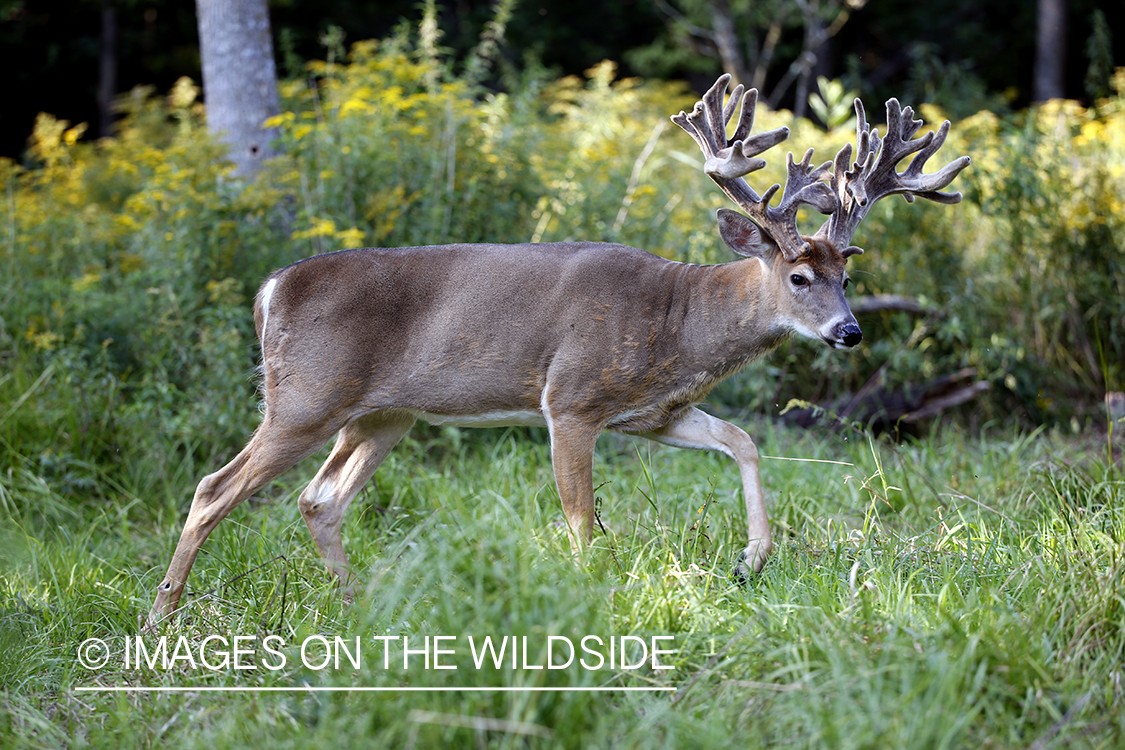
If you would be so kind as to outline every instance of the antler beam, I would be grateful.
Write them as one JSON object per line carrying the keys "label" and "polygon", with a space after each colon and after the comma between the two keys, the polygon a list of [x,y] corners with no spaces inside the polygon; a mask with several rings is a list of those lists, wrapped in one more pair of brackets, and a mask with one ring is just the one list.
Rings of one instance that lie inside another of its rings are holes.
{"label": "antler beam", "polygon": [[[796,225],[795,217],[800,205],[810,205],[827,215],[836,209],[837,201],[828,186],[822,181],[830,166],[828,162],[816,167],[810,166],[813,150],[807,152],[801,162],[795,163],[791,153],[788,158],[786,187],[779,205],[773,208],[768,203],[781,187],[775,184],[760,197],[745,180],[744,176],[765,166],[766,162],[756,156],[789,138],[789,128],[783,127],[751,136],[758,95],[756,88],[745,92],[742,85],[737,85],[724,107],[723,98],[731,77],[723,74],[687,115],[682,111],[670,119],[692,136],[705,156],[704,170],[751,219],[775,241],[786,259],[792,261],[808,252],[808,243],[802,239]],[[740,112],[734,134],[729,140],[726,136],[726,126],[740,103]]]}
{"label": "antler beam", "polygon": [[[941,192],[971,162],[968,156],[959,157],[933,174],[922,173],[927,160],[941,148],[949,131],[949,121],[918,139],[913,138],[923,124],[911,107],[903,108],[896,98],[887,102],[887,135],[883,138],[867,122],[862,102],[856,98],[857,128],[854,163],[852,144],[846,144],[833,161],[812,167],[812,148],[799,163],[788,154],[786,186],[778,207],[768,205],[781,186],[774,184],[760,197],[743,178],[766,165],[758,155],[787,139],[790,129],[783,127],[751,136],[758,95],[757,90],[736,86],[724,107],[723,99],[731,77],[723,74],[688,114],[681,111],[671,119],[693,137],[705,156],[704,171],[776,244],[790,263],[808,252],[808,244],[801,236],[794,220],[801,205],[809,205],[830,216],[815,236],[827,239],[845,256],[861,253],[863,249],[849,245],[854,233],[874,202],[891,194],[901,194],[910,203],[917,197],[948,204],[960,202],[962,194]],[[733,137],[726,138],[726,127],[740,103],[741,108]],[[914,153],[918,154],[901,174],[896,165]]]}
{"label": "antler beam", "polygon": [[[968,156],[959,157],[935,173],[926,174],[922,171],[927,160],[937,152],[943,144],[950,128],[950,121],[944,121],[937,132],[929,131],[921,138],[912,139],[924,122],[913,119],[914,112],[911,107],[902,108],[896,98],[887,101],[887,135],[883,138],[867,123],[864,109],[860,99],[854,100],[857,119],[856,160],[851,162],[852,148],[849,143],[837,154],[831,179],[831,191],[840,206],[818,231],[817,236],[825,237],[846,255],[862,253],[862,249],[849,245],[857,227],[875,202],[888,195],[901,194],[909,203],[918,197],[945,204],[959,203],[962,197],[961,192],[949,193],[941,192],[971,161]],[[917,155],[902,174],[897,172],[897,164],[916,151]]]}

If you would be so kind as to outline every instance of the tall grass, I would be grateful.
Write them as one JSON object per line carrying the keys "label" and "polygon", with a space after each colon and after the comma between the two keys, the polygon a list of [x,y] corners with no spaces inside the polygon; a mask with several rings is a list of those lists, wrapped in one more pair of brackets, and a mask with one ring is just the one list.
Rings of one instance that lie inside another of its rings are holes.
{"label": "tall grass", "polygon": [[[242,506],[214,532],[192,574],[185,617],[165,631],[197,644],[208,635],[278,635],[288,646],[289,666],[280,671],[123,668],[119,659],[99,671],[81,668],[75,649],[90,636],[117,642],[136,631],[178,529],[173,518],[137,525],[126,508],[103,507],[45,530],[18,516],[5,541],[2,674],[6,715],[0,734],[16,745],[230,746],[321,741],[427,746],[440,742],[505,746],[635,746],[982,747],[1115,746],[1123,737],[1121,677],[1125,640],[1121,579],[1125,534],[1120,470],[1097,460],[1073,460],[1071,443],[1042,435],[977,438],[951,427],[924,441],[896,447],[861,438],[832,441],[763,425],[759,442],[765,456],[823,458],[844,463],[762,461],[779,548],[760,577],[741,589],[728,577],[745,528],[736,470],[724,457],[606,438],[597,461],[600,530],[594,548],[578,565],[571,559],[545,449],[516,430],[483,432],[479,441],[446,434],[408,438],[381,469],[376,486],[356,502],[345,529],[345,545],[365,584],[350,608],[335,595],[296,510],[295,497],[316,466],[312,460],[270,487],[257,507]],[[472,668],[466,637],[527,636],[534,647],[529,664],[543,664],[545,636],[673,635],[672,671]],[[92,686],[459,687],[454,693],[119,694],[74,692]],[[374,636],[458,636],[457,670],[424,669],[418,656],[404,669],[397,649],[387,670]],[[303,668],[294,646],[313,633],[364,640],[364,661],[359,668]],[[669,686],[674,693],[484,692],[483,687]]]}

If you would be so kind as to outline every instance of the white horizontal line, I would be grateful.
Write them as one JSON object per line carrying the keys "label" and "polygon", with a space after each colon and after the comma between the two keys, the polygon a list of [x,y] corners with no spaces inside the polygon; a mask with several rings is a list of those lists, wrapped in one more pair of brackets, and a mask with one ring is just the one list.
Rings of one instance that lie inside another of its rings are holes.
{"label": "white horizontal line", "polygon": [[192,692],[246,692],[250,693],[273,692],[674,692],[678,688],[672,687],[506,687],[372,687],[365,686],[351,687],[319,686],[200,686],[196,687],[168,686],[77,686],[72,688],[73,692],[165,692],[169,693]]}
{"label": "white horizontal line", "polygon": [[801,462],[808,462],[823,463],[849,466],[853,466],[856,464],[848,462],[831,460],[791,457],[784,457],[776,456],[760,455],[760,458],[774,460],[783,460]]}

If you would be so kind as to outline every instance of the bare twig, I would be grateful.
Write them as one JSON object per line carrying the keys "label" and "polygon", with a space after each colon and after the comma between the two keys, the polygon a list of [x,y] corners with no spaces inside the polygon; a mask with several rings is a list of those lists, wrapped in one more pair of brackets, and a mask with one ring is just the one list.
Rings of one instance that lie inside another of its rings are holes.
{"label": "bare twig", "polygon": [[660,120],[654,128],[648,141],[635,162],[632,171],[623,201],[613,226],[613,233],[616,234],[620,232],[625,222],[640,180],[641,173],[646,163],[651,156],[667,124],[665,120]]}

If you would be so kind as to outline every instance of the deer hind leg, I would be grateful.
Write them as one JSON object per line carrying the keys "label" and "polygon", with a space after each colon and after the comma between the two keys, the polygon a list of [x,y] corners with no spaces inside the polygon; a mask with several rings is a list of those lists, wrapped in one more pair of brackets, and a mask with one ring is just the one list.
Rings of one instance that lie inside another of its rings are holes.
{"label": "deer hind leg", "polygon": [[157,595],[144,627],[147,632],[153,630],[158,623],[176,610],[190,571],[202,545],[216,526],[241,502],[272,480],[321,447],[340,426],[330,423],[311,428],[297,426],[273,417],[268,407],[266,416],[250,441],[236,457],[218,471],[203,478],[198,485],[179,541],[164,578],[157,588]]}
{"label": "deer hind leg", "polygon": [[658,430],[641,435],[646,438],[662,443],[678,447],[721,451],[735,460],[740,470],[748,516],[748,544],[742,554],[735,576],[743,580],[752,574],[759,573],[773,548],[759,473],[759,454],[754,442],[744,431],[729,423],[693,408]]}
{"label": "deer hind leg", "polygon": [[342,545],[342,525],[348,508],[353,499],[374,474],[391,450],[409,430],[415,421],[411,415],[376,412],[359,417],[340,430],[331,454],[298,500],[298,507],[329,570],[339,578],[345,598],[352,597],[352,582],[347,557]]}

